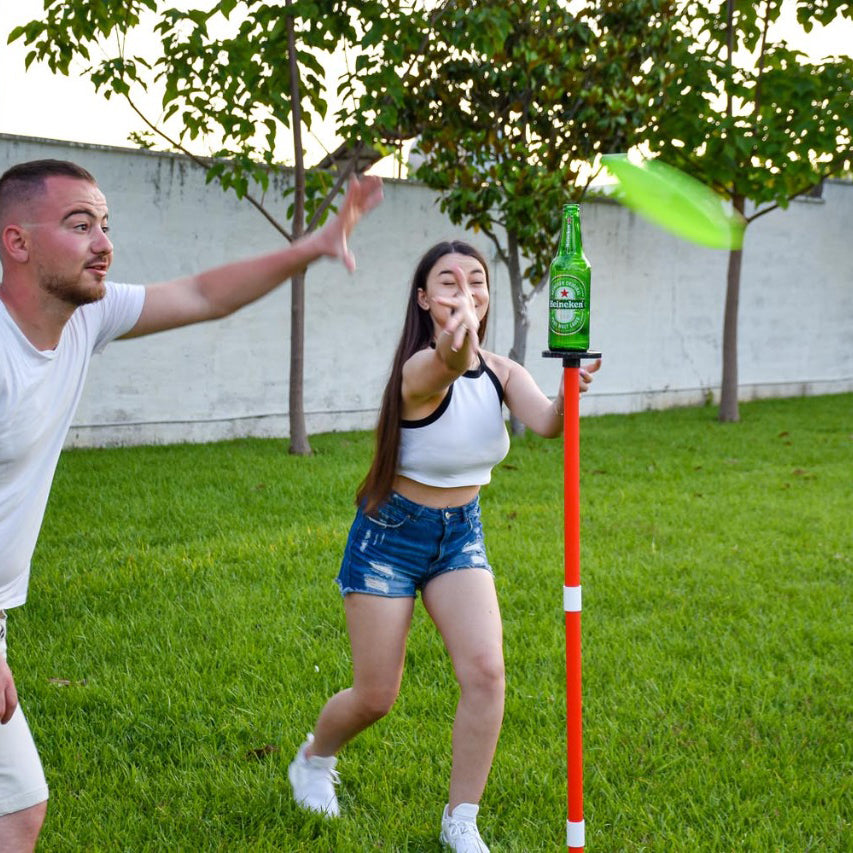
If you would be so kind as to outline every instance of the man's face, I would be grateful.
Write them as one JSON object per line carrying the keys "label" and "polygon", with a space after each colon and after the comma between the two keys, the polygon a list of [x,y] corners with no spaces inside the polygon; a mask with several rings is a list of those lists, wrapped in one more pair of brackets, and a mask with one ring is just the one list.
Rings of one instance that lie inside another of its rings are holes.
{"label": "man's face", "polygon": [[113,247],[108,237],[108,210],[105,198],[97,186],[84,180],[61,176],[46,178],[45,192],[32,203],[32,221],[23,224],[31,238],[31,260],[37,274],[39,287],[47,293],[69,304],[77,306],[100,300],[104,296],[106,276],[112,259]]}

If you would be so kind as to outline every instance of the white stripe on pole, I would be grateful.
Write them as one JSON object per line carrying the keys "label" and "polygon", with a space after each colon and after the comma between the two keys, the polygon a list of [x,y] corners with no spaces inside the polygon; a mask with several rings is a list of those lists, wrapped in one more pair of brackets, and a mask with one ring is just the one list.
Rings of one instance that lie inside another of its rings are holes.
{"label": "white stripe on pole", "polygon": [[585,845],[585,822],[582,820],[578,822],[574,822],[567,820],[567,846],[571,848],[583,848]]}
{"label": "white stripe on pole", "polygon": [[581,586],[569,587],[564,585],[563,590],[563,603],[564,611],[571,612],[581,612]]}

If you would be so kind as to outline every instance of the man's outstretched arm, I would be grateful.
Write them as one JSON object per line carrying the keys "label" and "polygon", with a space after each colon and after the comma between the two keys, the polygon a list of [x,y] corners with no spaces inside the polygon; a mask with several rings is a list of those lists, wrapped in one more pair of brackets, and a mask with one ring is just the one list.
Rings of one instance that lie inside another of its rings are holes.
{"label": "man's outstretched arm", "polygon": [[360,218],[382,200],[382,180],[374,176],[365,176],[351,181],[339,212],[322,228],[277,251],[214,268],[200,273],[147,287],[143,309],[135,327],[123,337],[135,337],[226,316],[245,305],[261,297],[321,257],[339,258],[351,272],[355,269],[355,261],[347,245],[347,237]]}

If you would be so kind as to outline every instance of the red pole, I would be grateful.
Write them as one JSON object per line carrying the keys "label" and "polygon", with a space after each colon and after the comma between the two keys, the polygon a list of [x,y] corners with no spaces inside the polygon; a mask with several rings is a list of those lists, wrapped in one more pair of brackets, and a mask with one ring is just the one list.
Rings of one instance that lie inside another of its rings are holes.
{"label": "red pole", "polygon": [[566,638],[566,710],[567,732],[567,792],[568,796],[567,825],[567,846],[570,851],[583,851],[585,842],[583,811],[582,695],[581,672],[581,597],[580,574],[580,526],[579,367],[579,360],[564,359],[564,493],[565,577],[563,595]]}
{"label": "red pole", "polygon": [[581,682],[581,596],[580,573],[580,447],[579,436],[580,364],[583,359],[601,359],[601,352],[568,352],[548,349],[541,354],[545,357],[562,359],[564,370],[564,535],[565,575],[563,591],[563,602],[565,614],[566,660],[567,783],[567,846],[570,851],[583,851],[585,843],[585,827],[583,815],[582,687]]}

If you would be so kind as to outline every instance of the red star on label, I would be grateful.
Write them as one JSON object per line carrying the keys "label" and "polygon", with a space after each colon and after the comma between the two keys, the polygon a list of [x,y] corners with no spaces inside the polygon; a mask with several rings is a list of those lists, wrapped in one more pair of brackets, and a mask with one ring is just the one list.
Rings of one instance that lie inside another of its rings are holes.
{"label": "red star on label", "polygon": [[561,296],[565,298],[568,297],[569,293],[566,289],[563,289],[561,293]]}

